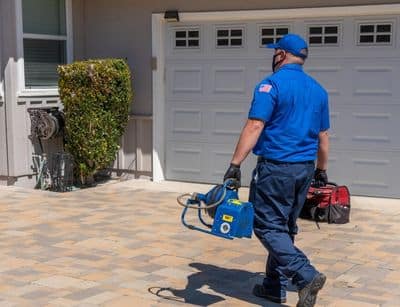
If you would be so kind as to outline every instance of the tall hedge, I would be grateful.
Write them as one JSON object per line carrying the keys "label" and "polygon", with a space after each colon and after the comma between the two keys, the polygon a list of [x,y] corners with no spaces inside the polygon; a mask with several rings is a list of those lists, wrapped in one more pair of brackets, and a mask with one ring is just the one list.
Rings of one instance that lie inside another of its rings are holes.
{"label": "tall hedge", "polygon": [[64,107],[66,127],[66,150],[74,156],[76,167],[82,184],[98,170],[108,167],[114,160],[119,147],[119,141],[127,124],[132,97],[131,76],[129,68],[126,62],[120,59],[103,59],[82,61],[58,67],[60,97]]}

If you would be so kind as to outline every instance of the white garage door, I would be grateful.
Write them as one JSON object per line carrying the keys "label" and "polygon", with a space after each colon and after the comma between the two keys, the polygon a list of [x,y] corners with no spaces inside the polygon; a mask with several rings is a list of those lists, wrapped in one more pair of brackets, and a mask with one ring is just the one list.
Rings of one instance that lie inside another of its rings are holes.
{"label": "white garage door", "polygon": [[[213,183],[220,183],[228,165],[242,127],[246,118],[254,86],[266,75],[271,73],[271,50],[261,47],[266,43],[274,41],[289,31],[303,35],[310,43],[310,56],[304,69],[325,86],[330,96],[331,124],[331,150],[328,174],[331,180],[348,185],[354,195],[400,197],[400,186],[397,174],[400,169],[400,74],[399,17],[395,16],[375,17],[356,18],[282,20],[271,22],[246,21],[231,23],[224,22],[166,25],[166,66],[166,179]],[[255,157],[250,157],[243,166],[243,184],[249,185],[251,171],[255,164]]]}

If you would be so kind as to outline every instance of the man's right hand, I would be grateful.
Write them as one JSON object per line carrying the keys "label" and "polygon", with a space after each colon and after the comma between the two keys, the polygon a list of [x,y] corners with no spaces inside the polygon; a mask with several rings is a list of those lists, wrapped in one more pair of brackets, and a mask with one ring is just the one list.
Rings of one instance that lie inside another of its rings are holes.
{"label": "man's right hand", "polygon": [[328,177],[326,171],[326,170],[319,169],[317,168],[314,173],[315,186],[319,187],[324,186],[328,183]]}
{"label": "man's right hand", "polygon": [[235,188],[240,188],[241,184],[241,174],[240,165],[238,165],[231,163],[229,167],[224,176],[224,182],[229,179],[232,179],[236,181],[235,184]]}

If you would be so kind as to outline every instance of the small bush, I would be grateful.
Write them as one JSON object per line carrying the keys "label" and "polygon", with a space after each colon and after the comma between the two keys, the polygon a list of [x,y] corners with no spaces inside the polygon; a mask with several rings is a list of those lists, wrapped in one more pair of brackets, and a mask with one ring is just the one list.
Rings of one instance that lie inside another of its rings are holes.
{"label": "small bush", "polygon": [[98,170],[109,166],[114,160],[119,147],[119,141],[127,124],[132,97],[131,76],[129,68],[126,62],[120,59],[106,59],[82,61],[58,67],[60,97],[64,107],[65,116],[66,150],[73,155],[79,177],[83,185]]}

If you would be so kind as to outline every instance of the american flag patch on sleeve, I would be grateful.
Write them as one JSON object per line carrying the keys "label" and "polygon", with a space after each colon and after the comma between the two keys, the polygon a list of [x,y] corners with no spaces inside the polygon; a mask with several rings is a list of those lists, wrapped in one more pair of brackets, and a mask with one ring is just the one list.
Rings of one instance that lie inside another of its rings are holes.
{"label": "american flag patch on sleeve", "polygon": [[259,88],[259,92],[269,93],[271,91],[272,87],[270,84],[261,84]]}

